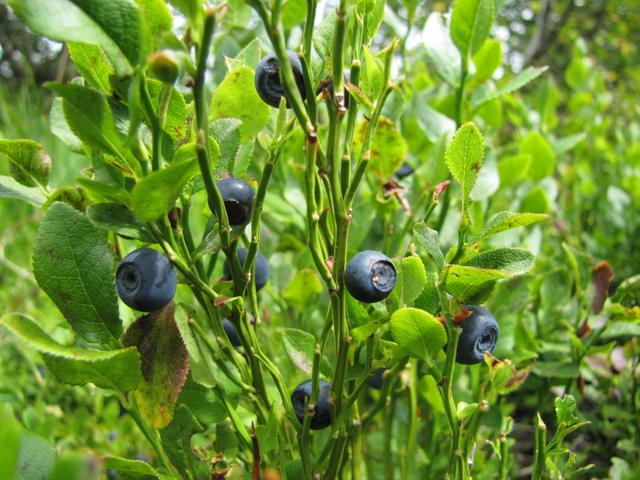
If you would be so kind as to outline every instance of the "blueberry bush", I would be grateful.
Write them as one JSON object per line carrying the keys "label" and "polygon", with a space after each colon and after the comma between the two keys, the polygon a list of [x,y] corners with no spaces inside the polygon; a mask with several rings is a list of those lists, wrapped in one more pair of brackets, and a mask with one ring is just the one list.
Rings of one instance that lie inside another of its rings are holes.
{"label": "blueberry bush", "polygon": [[[56,76],[42,85],[0,88],[0,209],[4,217],[0,251],[3,310],[0,320],[0,474],[6,479],[376,479],[639,478],[640,325],[639,222],[633,207],[640,202],[640,126],[634,101],[640,69],[632,64],[639,17],[632,2],[469,0],[426,2],[415,0],[228,0],[222,3],[197,0],[12,0],[0,5],[9,25],[62,50]],[[579,24],[584,15],[612,15],[617,28],[607,39],[630,35],[618,55],[600,52],[598,26]],[[15,61],[0,69],[18,78]]]}

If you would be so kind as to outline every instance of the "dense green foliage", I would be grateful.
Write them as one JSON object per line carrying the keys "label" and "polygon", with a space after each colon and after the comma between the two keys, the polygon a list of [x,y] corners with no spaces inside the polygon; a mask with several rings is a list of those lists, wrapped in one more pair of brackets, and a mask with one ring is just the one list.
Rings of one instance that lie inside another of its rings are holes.
{"label": "dense green foliage", "polygon": [[[75,0],[0,0],[0,155],[0,317],[0,478],[311,478],[313,472],[324,478],[638,478],[640,474],[640,341],[640,216],[640,123],[638,119],[640,15],[634,0],[457,0],[449,3],[412,0],[273,1],[125,0],[82,2]],[[142,316],[117,299],[114,277],[119,260],[143,245],[164,252],[179,273],[175,300],[162,310]],[[358,303],[345,288],[346,263],[362,250],[379,250],[393,260],[398,277],[392,293],[381,302]],[[469,303],[486,306],[500,326],[497,348],[478,365],[454,362]],[[273,109],[255,91],[254,68],[269,53],[288,63],[287,48],[299,52],[303,77],[282,70],[287,98]],[[247,228],[231,228],[217,181],[230,174],[244,180],[256,191]],[[297,385],[312,378],[312,404],[320,381],[323,418],[331,410],[332,426],[319,430],[308,414],[301,424],[290,397]],[[268,284],[258,290],[254,270],[258,253],[269,262]],[[400,179],[393,175],[406,161],[415,171]],[[386,367],[382,382],[372,386],[371,374]]]}

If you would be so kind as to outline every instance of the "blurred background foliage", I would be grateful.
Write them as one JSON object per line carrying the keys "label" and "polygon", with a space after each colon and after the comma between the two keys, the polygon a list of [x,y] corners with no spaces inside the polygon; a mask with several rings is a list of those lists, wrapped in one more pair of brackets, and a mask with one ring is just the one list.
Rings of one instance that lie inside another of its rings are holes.
{"label": "blurred background foliage", "polygon": [[[640,272],[640,113],[640,13],[637,0],[500,0],[488,58],[499,58],[496,62],[475,61],[487,70],[475,72],[469,87],[469,98],[481,90],[479,79],[485,74],[500,84],[531,66],[549,66],[546,72],[521,90],[475,107],[472,100],[464,105],[463,119],[476,121],[487,142],[487,160],[474,195],[474,230],[479,230],[487,214],[503,210],[551,213],[552,219],[539,227],[497,236],[493,244],[513,244],[515,238],[540,255],[534,273],[502,285],[487,303],[501,324],[501,339],[495,356],[511,358],[517,366],[533,365],[533,373],[518,391],[501,400],[501,414],[489,415],[485,428],[499,432],[504,414],[514,417],[514,477],[526,477],[532,448],[532,418],[536,410],[553,419],[553,397],[567,388],[578,398],[578,409],[591,424],[572,437],[571,449],[578,457],[578,464],[595,464],[588,475],[620,479],[639,478],[638,365],[640,346],[636,338],[640,324],[638,280],[627,280]],[[430,55],[430,14],[448,11],[451,1],[388,0],[379,43],[386,44],[393,35],[403,39],[396,66],[403,83],[383,113],[398,124],[415,175],[400,182],[409,205],[419,205],[424,195],[447,176],[442,162],[443,134],[451,129],[455,96]],[[24,428],[51,441],[60,450],[96,450],[131,457],[150,454],[128,417],[121,417],[118,403],[97,389],[66,387],[49,379],[36,355],[22,348],[2,332],[0,336],[0,399],[17,413]],[[43,145],[53,160],[52,188],[70,186],[89,163],[50,132],[51,95],[41,84],[49,80],[67,81],[77,75],[65,47],[31,34],[0,0],[0,138],[32,138]],[[310,332],[322,328],[320,281],[307,271],[292,278],[291,264],[306,266],[308,259],[290,255],[304,237],[304,211],[297,216],[292,206],[302,204],[300,191],[285,179],[302,174],[300,162],[281,163],[264,211],[264,251],[271,252],[272,280],[263,303],[276,326],[304,325]],[[35,283],[30,269],[33,241],[42,212],[15,199],[0,201],[0,303],[5,311],[20,311],[35,318],[50,332],[63,322],[60,314]],[[575,318],[590,295],[578,286],[589,284],[592,267],[602,260],[609,262],[615,275],[611,291],[624,286],[595,322],[620,322],[619,334],[581,358]],[[399,249],[392,239],[407,218],[396,197],[387,197],[372,182],[355,206],[354,219],[372,228],[355,228],[350,251],[384,241],[386,249]],[[214,84],[224,77],[223,55],[231,57],[255,37],[256,20],[240,0],[228,0],[230,11],[223,34],[215,38]],[[304,15],[304,1],[287,0],[282,20],[295,26]],[[444,244],[453,245],[457,218],[450,214],[440,234]],[[423,385],[425,416],[430,416],[429,385]],[[259,170],[247,160],[245,166],[254,177]],[[0,160],[0,175],[8,172],[7,162]],[[290,30],[290,42],[296,45],[298,32]],[[64,338],[66,329],[56,329],[56,336]],[[327,13],[332,2],[320,2]],[[429,446],[438,439],[424,438]],[[373,199],[377,210],[368,209]]]}

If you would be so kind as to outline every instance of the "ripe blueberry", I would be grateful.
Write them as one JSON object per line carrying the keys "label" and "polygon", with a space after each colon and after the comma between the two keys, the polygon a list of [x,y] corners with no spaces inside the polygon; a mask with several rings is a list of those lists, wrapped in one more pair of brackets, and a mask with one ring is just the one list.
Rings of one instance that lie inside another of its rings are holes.
{"label": "ripe blueberry", "polygon": [[468,305],[463,308],[471,310],[471,315],[461,322],[462,331],[459,341],[457,350],[456,361],[462,364],[476,364],[484,361],[483,352],[493,353],[498,339],[499,331],[497,322],[493,315],[486,309],[478,306]]}
{"label": "ripe blueberry", "polygon": [[[254,79],[255,87],[258,94],[263,101],[274,108],[278,108],[281,99],[285,94],[284,86],[281,82],[278,59],[275,54],[269,54],[261,59],[256,67]],[[304,100],[305,94],[305,90],[302,67],[300,60],[296,52],[289,50],[287,52],[295,81],[302,97]],[[286,108],[290,108],[289,101]]]}
{"label": "ripe blueberry", "polygon": [[371,250],[367,250],[359,253],[352,258],[346,267],[345,280],[346,286],[350,294],[357,300],[368,303],[373,303],[381,300],[387,297],[395,285],[397,275],[395,266],[389,258],[381,252]]}
{"label": "ripe blueberry", "polygon": [[128,254],[121,262],[116,272],[116,287],[118,294],[124,303],[133,309],[146,312],[158,311],[167,305],[173,298],[176,288],[176,274],[173,266],[166,256],[159,252],[148,248],[140,248]]}
{"label": "ripe blueberry", "polygon": [[368,381],[369,387],[378,390],[382,389],[384,378],[384,372],[388,369],[384,368],[379,368],[373,371]]}
{"label": "ripe blueberry", "polygon": [[[324,429],[331,424],[331,410],[329,400],[331,384],[323,380],[319,380],[319,389],[316,403],[314,407],[314,412],[310,422],[310,428],[314,430]],[[310,401],[312,391],[312,381],[308,380],[298,385],[291,396],[291,400],[296,416],[302,425],[306,411],[305,405]]]}
{"label": "ripe blueberry", "polygon": [[[254,191],[249,184],[242,180],[237,178],[226,178],[217,182],[217,185],[221,193],[224,203],[229,223],[232,226],[245,226],[250,222],[254,195]],[[210,206],[213,212],[213,207]]]}
{"label": "ripe blueberry", "polygon": [[412,174],[414,171],[413,167],[408,163],[407,162],[403,162],[402,164],[395,173],[395,176],[399,179],[405,178],[406,177]]}
{"label": "ripe blueberry", "polygon": [[[269,265],[265,257],[261,254],[257,254],[255,260],[255,276],[256,290],[258,291],[265,286],[269,278],[269,272],[270,270]],[[227,258],[223,266],[223,277],[226,281],[232,279],[230,262]],[[247,255],[247,250],[244,248],[239,248],[236,252],[241,266],[243,266]]]}

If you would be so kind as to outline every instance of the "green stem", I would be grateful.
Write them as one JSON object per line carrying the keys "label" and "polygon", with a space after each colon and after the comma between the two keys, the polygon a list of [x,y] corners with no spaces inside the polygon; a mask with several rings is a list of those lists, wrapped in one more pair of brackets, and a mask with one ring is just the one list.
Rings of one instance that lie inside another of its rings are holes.
{"label": "green stem", "polygon": [[304,478],[313,478],[311,455],[312,448],[310,434],[310,426],[312,418],[310,414],[310,409],[315,407],[319,393],[319,369],[321,354],[320,345],[315,346],[312,371],[312,391],[311,396],[307,404],[302,427],[299,436],[299,449],[303,467]]}
{"label": "green stem", "polygon": [[393,448],[392,444],[393,436],[393,422],[395,414],[395,403],[396,401],[394,396],[392,396],[389,401],[388,407],[384,419],[384,436],[385,446],[384,450],[385,454],[385,480],[393,480]]}
{"label": "green stem", "polygon": [[161,140],[159,118],[154,109],[145,76],[141,74],[140,92],[142,104],[148,119],[152,135],[152,171],[158,171],[160,164],[160,148]]}
{"label": "green stem", "polygon": [[[207,334],[197,321],[190,319],[189,324],[192,329],[201,339],[208,348],[214,359],[217,359],[218,353],[211,340]],[[217,364],[231,381],[245,391],[253,394],[256,391],[254,387],[245,383],[234,374],[223,361],[216,361]],[[211,374],[214,378],[215,375]]]}
{"label": "green stem", "polygon": [[405,456],[402,463],[402,480],[408,480],[413,478],[414,463],[416,451],[417,429],[417,380],[418,382],[416,360],[409,363],[410,381],[408,391],[409,389],[409,422],[407,436],[408,436]]}
{"label": "green stem", "polygon": [[542,478],[545,470],[546,446],[546,427],[539,413],[536,413],[535,424],[534,426],[535,430],[535,442],[534,463],[533,467],[532,480],[538,480]]}
{"label": "green stem", "polygon": [[123,402],[127,408],[129,413],[136,423],[153,448],[164,467],[170,472],[175,475],[179,473],[177,471],[170,461],[165,451],[158,433],[157,431],[148,426],[141,413],[133,397],[132,397],[130,402]]}

